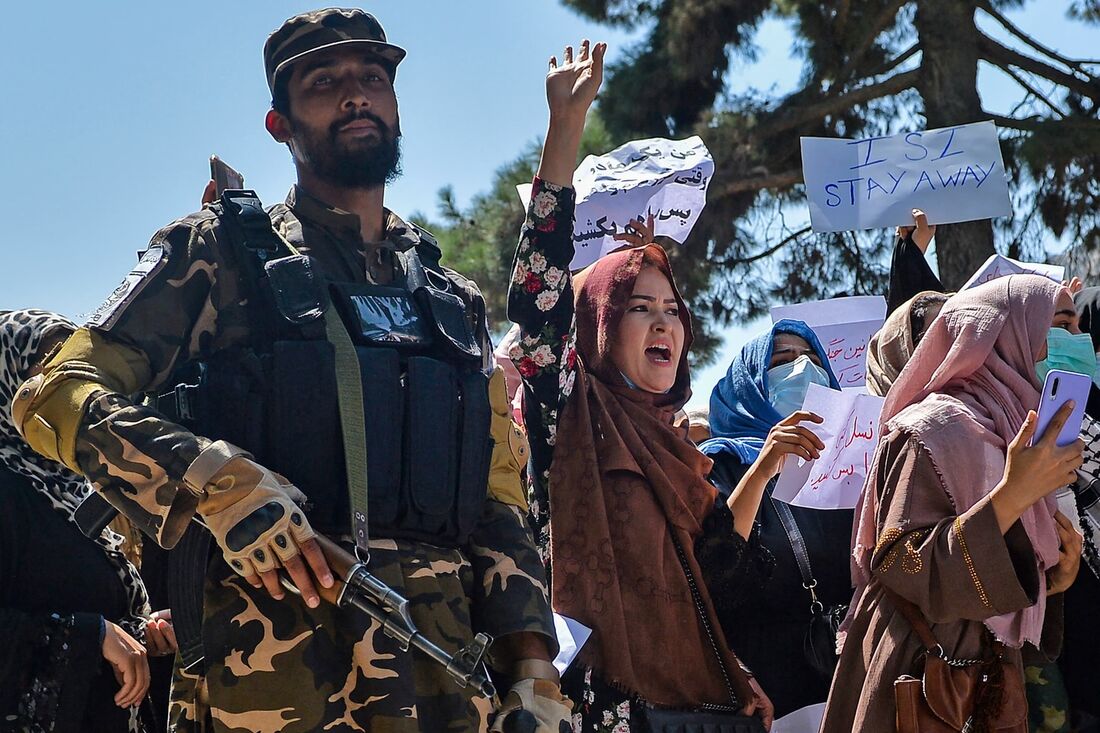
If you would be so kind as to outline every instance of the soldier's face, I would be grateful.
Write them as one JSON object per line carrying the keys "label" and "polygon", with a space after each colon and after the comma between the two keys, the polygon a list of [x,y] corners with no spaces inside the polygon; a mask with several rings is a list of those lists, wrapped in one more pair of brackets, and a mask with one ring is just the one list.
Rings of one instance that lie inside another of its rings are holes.
{"label": "soldier's face", "polygon": [[288,83],[289,113],[287,117],[290,147],[298,164],[306,166],[316,175],[334,184],[355,188],[369,188],[382,185],[396,177],[400,169],[400,130],[396,96],[388,72],[377,61],[359,51],[338,48],[312,55],[295,65]]}

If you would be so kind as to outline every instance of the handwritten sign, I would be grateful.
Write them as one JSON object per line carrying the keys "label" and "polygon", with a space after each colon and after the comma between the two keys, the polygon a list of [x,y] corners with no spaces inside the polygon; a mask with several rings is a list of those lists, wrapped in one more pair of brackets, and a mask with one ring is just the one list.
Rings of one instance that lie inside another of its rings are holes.
{"label": "handwritten sign", "polygon": [[866,477],[870,473],[879,435],[879,417],[884,399],[876,396],[834,390],[811,383],[802,409],[814,412],[825,420],[822,424],[805,423],[826,445],[818,459],[809,462],[788,456],[773,492],[775,498],[793,505],[819,509],[846,509],[855,508]]}
{"label": "handwritten sign", "polygon": [[964,290],[985,283],[1004,276],[1016,274],[1039,274],[1059,283],[1065,279],[1065,270],[1064,266],[1035,263],[1025,263],[997,254],[990,256],[972,277],[960,288]]}
{"label": "handwritten sign", "polygon": [[866,377],[866,349],[871,339],[884,323],[886,312],[886,302],[882,296],[855,296],[793,305],[772,307],[770,311],[773,323],[784,318],[805,321],[820,339],[835,375],[842,389],[848,390],[865,391]]}
{"label": "handwritten sign", "polygon": [[[683,244],[695,224],[706,202],[706,193],[714,171],[714,163],[709,151],[697,135],[680,141],[656,138],[630,142],[604,155],[586,157],[574,173],[573,181],[577,199],[574,232],[575,253],[571,270],[581,269],[625,244],[614,239],[614,234],[625,232],[627,222],[654,216],[654,233]],[[526,184],[516,187],[525,207],[529,204],[531,186]]]}
{"label": "handwritten sign", "polygon": [[818,233],[912,225],[912,208],[924,209],[931,224],[960,222],[1009,215],[1012,210],[995,123],[988,121],[952,127],[855,140],[850,139],[801,137],[802,162],[812,228]]}

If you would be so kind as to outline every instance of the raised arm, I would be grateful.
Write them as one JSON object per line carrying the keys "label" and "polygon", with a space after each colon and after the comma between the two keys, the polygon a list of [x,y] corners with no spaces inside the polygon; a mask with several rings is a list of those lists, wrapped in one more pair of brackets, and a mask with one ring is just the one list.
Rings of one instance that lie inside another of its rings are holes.
{"label": "raised arm", "polygon": [[574,303],[570,264],[575,253],[572,238],[574,208],[573,173],[587,112],[601,83],[605,43],[593,46],[584,40],[575,59],[571,47],[566,47],[562,64],[551,58],[545,84],[551,117],[541,160],[533,185],[526,218],[520,234],[509,292],[508,316],[519,325],[522,333],[509,354],[524,382],[524,416],[532,453],[529,477],[532,484],[530,514],[540,549],[548,546],[547,526],[549,514],[546,490],[560,406],[571,390],[576,359],[573,344]]}
{"label": "raised arm", "polygon": [[915,295],[923,291],[945,292],[944,287],[926,260],[926,254],[936,231],[936,225],[928,225],[926,213],[918,209],[913,209],[915,227],[898,227],[891,264],[889,286],[887,297],[887,316]]}

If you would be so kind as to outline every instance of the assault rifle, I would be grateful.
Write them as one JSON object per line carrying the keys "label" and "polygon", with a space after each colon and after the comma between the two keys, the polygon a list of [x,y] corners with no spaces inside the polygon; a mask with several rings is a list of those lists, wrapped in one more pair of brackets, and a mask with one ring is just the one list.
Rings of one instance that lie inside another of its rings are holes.
{"label": "assault rifle", "polygon": [[[454,654],[449,654],[423,635],[416,626],[409,612],[409,600],[368,571],[366,564],[327,537],[318,534],[316,538],[336,579],[333,587],[326,589],[318,585],[317,589],[322,599],[340,608],[353,607],[380,623],[385,634],[395,640],[404,652],[414,647],[442,666],[461,688],[473,687],[478,693],[491,700],[495,699],[496,691],[483,662],[492,638],[484,633],[477,634],[472,642]],[[81,531],[90,538],[97,537],[119,512],[99,494],[94,492],[83,500],[73,516]],[[280,573],[280,582],[291,592],[299,594],[298,590],[284,574]],[[193,521],[206,528],[197,517]]]}

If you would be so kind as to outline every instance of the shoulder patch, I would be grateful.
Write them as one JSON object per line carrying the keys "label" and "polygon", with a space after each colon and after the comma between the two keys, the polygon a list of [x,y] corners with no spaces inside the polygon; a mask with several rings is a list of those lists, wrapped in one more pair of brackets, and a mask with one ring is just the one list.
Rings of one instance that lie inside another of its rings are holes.
{"label": "shoulder patch", "polygon": [[88,319],[84,325],[108,331],[115,324],[127,305],[133,301],[146,285],[164,266],[168,259],[162,244],[154,243],[144,252],[135,266]]}

